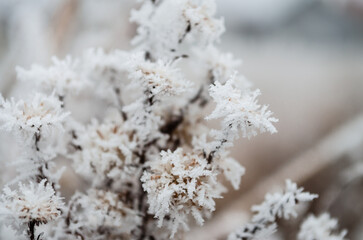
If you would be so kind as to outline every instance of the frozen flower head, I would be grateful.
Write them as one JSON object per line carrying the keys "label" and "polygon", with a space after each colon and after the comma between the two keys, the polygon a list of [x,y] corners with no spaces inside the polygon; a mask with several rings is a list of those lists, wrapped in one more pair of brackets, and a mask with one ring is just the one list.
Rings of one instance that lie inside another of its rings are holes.
{"label": "frozen flower head", "polygon": [[28,82],[32,82],[36,84],[40,87],[48,92],[55,91],[58,96],[64,96],[69,93],[73,93],[76,94],[89,85],[87,79],[81,74],[79,61],[68,56],[63,60],[61,60],[55,57],[52,58],[52,65],[49,67],[45,67],[37,65],[32,65],[29,70],[22,69],[24,68],[17,67],[17,79]]}
{"label": "frozen flower head", "polygon": [[103,184],[109,180],[115,180],[119,181],[128,180],[135,170],[133,166],[135,158],[133,155],[133,150],[136,144],[131,134],[125,128],[121,117],[119,114],[107,117],[102,124],[95,120],[82,131],[78,133],[78,139],[75,140],[75,144],[81,148],[75,153],[74,160],[76,171],[89,178],[97,185]]}
{"label": "frozen flower head", "polygon": [[12,190],[8,187],[4,187],[3,194],[1,197],[1,204],[3,208],[8,210],[4,212],[16,217],[18,221],[19,220],[24,223],[27,223],[31,221],[35,221],[37,225],[46,223],[53,220],[57,219],[61,214],[61,209],[63,208],[64,204],[61,198],[57,196],[51,184],[44,179],[39,183],[35,184],[32,182],[26,185],[19,183],[19,190]]}
{"label": "frozen flower head", "polygon": [[109,191],[91,189],[85,194],[76,193],[70,201],[69,218],[69,229],[73,232],[80,232],[87,239],[120,239],[119,237],[123,234],[128,234],[138,226],[141,222],[141,218],[138,213],[129,207],[120,199],[120,195]]}
{"label": "frozen flower head", "polygon": [[133,81],[137,81],[137,83],[142,85],[145,89],[146,93],[152,96],[168,96],[179,95],[184,92],[190,89],[191,83],[183,78],[181,74],[178,69],[174,68],[171,63],[167,63],[160,60],[156,62],[152,62],[144,59],[144,54],[143,52],[132,55],[130,58],[130,60],[127,65],[128,66],[129,78]]}
{"label": "frozen flower head", "polygon": [[338,221],[335,219],[330,217],[329,213],[324,213],[319,216],[310,215],[303,223],[298,234],[298,240],[313,240],[317,239],[332,240],[346,240],[345,235],[346,237],[347,231],[344,230],[340,232],[338,230]]}
{"label": "frozen flower head", "polygon": [[161,152],[161,158],[155,161],[151,164],[151,168],[149,172],[145,172],[142,177],[143,187],[148,194],[149,212],[154,214],[159,220],[159,226],[163,225],[170,229],[173,236],[179,228],[186,230],[188,229],[188,219],[189,215],[193,216],[198,224],[203,224],[204,220],[204,215],[208,217],[215,207],[215,198],[220,198],[223,189],[217,181],[217,174],[215,170],[211,169],[206,160],[197,155],[189,153],[184,153],[183,149],[179,148],[172,153],[170,150]]}
{"label": "frozen flower head", "polygon": [[146,1],[138,11],[133,11],[131,15],[131,20],[139,24],[138,34],[135,38],[133,43],[143,43],[147,50],[152,49],[152,54],[157,57],[162,56],[169,55],[178,50],[180,45],[185,42],[191,42],[203,46],[210,44],[217,40],[224,31],[224,23],[222,19],[218,19],[214,17],[216,9],[215,1],[211,0],[174,0],[172,1],[161,1],[154,5],[151,1]]}
{"label": "frozen flower head", "polygon": [[[223,118],[222,123],[222,127],[224,130],[223,134],[229,134],[230,139],[238,133],[238,129],[242,130],[243,137],[249,137],[257,135],[258,132],[267,132],[273,133],[277,132],[272,123],[279,121],[275,118],[271,117],[272,112],[267,109],[269,107],[258,105],[257,98],[260,94],[259,90],[252,92],[248,91],[244,92],[237,88],[235,84],[235,79],[236,75],[234,75],[224,84],[217,82],[211,86],[209,91],[210,95],[216,103],[216,108],[206,119],[212,119]],[[226,133],[226,131],[230,131],[230,133]]]}
{"label": "frozen flower head", "polygon": [[48,96],[41,94],[35,94],[33,98],[29,101],[20,100],[16,101],[13,99],[6,101],[0,99],[0,127],[5,130],[13,132],[28,144],[34,144],[30,143],[31,139],[35,139],[35,143],[41,139],[45,139],[54,131],[63,131],[63,124],[68,114],[62,110],[62,104],[54,95]]}

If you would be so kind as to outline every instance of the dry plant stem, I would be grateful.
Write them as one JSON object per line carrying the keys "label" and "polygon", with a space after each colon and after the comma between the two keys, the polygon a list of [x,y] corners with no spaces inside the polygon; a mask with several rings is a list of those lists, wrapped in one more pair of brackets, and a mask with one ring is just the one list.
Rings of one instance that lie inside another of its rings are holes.
{"label": "dry plant stem", "polygon": [[28,223],[28,231],[29,239],[31,240],[35,240],[35,222],[36,221],[32,220]]}
{"label": "dry plant stem", "polygon": [[54,28],[55,29],[53,34],[54,38],[54,50],[55,54],[60,52],[62,47],[61,44],[64,43],[67,36],[67,31],[69,31],[69,29],[72,23],[73,17],[75,16],[77,8],[78,2],[79,1],[73,0],[69,0],[63,4],[65,5],[61,7],[55,19]]}
{"label": "dry plant stem", "polygon": [[[320,171],[339,159],[343,155],[349,152],[358,146],[363,142],[363,113],[352,120],[345,123],[340,127],[324,138],[314,147],[301,154],[295,158],[289,161],[275,172],[263,179],[242,196],[234,201],[232,204],[203,227],[203,230],[196,229],[188,234],[188,238],[193,239],[210,239],[211,235],[213,238],[222,239],[231,231],[243,224],[243,217],[249,212],[249,208],[256,202],[256,199],[262,199],[265,193],[269,191],[272,187],[280,185],[284,179],[289,178],[296,182],[300,183],[310,178]],[[223,224],[227,219],[233,219],[237,221],[228,221],[228,224]],[[235,216],[241,215],[240,222]],[[201,232],[209,234],[203,236]]]}

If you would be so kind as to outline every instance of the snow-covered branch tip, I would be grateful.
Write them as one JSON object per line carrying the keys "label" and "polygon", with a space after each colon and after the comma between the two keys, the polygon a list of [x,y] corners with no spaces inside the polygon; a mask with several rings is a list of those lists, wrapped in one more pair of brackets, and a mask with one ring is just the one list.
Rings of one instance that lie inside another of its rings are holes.
{"label": "snow-covered branch tip", "polygon": [[344,237],[348,234],[346,230],[338,231],[338,221],[335,219],[330,217],[329,213],[324,213],[318,216],[311,215],[306,218],[302,224],[299,232],[297,238],[299,240],[314,240],[318,239],[331,240],[348,240]]}
{"label": "snow-covered branch tip", "polygon": [[286,180],[286,186],[283,193],[266,194],[265,199],[260,205],[256,205],[252,207],[253,214],[252,221],[233,232],[228,236],[228,240],[261,240],[273,234],[277,228],[276,219],[287,219],[297,216],[296,207],[299,203],[313,201],[318,195],[303,191],[303,188],[298,188],[296,183],[291,182],[290,180]]}
{"label": "snow-covered branch tip", "polygon": [[223,84],[217,81],[211,85],[209,91],[210,95],[216,104],[216,107],[210,115],[206,117],[207,120],[216,119],[221,119],[221,130],[212,130],[211,134],[215,139],[215,141],[211,142],[209,147],[210,151],[208,155],[208,160],[210,163],[217,153],[222,152],[225,148],[233,146],[233,141],[239,137],[239,132],[242,131],[242,136],[249,138],[263,132],[277,133],[277,131],[273,123],[278,122],[278,119],[272,117],[272,113],[265,104],[262,106],[258,104],[257,98],[260,94],[260,90],[250,91],[249,89],[241,90],[236,82],[237,74],[236,72]]}

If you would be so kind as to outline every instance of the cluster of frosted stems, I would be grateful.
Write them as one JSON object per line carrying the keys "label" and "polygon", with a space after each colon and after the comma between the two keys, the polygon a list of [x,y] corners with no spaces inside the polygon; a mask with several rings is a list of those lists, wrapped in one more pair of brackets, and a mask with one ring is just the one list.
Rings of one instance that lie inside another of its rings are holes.
{"label": "cluster of frosted stems", "polygon": [[[184,234],[195,222],[201,226],[215,209],[215,201],[228,189],[220,181],[220,175],[224,176],[234,189],[238,189],[245,170],[238,162],[230,156],[228,150],[238,137],[250,138],[263,132],[276,133],[274,125],[277,121],[267,107],[258,103],[259,90],[251,90],[251,85],[238,71],[239,62],[232,54],[219,51],[216,44],[224,30],[224,19],[215,17],[216,3],[212,0],[144,0],[139,9],[131,11],[131,20],[138,24],[137,34],[132,42],[135,47],[129,51],[90,49],[77,58],[67,57],[62,60],[54,57],[50,66],[33,65],[29,69],[17,68],[17,78],[21,84],[32,84],[33,88],[26,91],[22,99],[6,99],[0,97],[0,128],[14,135],[22,152],[14,163],[19,173],[17,178],[7,184],[3,191],[0,204],[0,221],[9,239],[171,239],[182,239]],[[299,202],[309,201],[317,196],[304,192],[293,183],[288,181],[285,193],[268,195],[264,203],[253,208],[255,213],[251,222],[230,235],[228,239],[255,239],[267,236],[276,231],[276,218],[287,218],[296,214],[294,207]],[[88,184],[67,201],[61,197],[59,180],[62,172],[54,159],[70,159],[75,172]],[[309,219],[302,227],[299,239],[313,239],[308,234],[316,222],[326,222],[328,231],[332,226],[324,219]],[[220,120],[220,128],[210,129],[206,121],[211,119]],[[92,105],[90,112],[77,103],[86,98]],[[216,105],[211,114],[207,113],[208,105]]]}

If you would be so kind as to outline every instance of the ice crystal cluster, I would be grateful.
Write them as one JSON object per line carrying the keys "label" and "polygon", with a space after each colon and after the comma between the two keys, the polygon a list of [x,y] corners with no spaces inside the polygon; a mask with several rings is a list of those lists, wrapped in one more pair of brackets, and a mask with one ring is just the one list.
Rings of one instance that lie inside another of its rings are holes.
{"label": "ice crystal cluster", "polygon": [[158,225],[162,227],[164,219],[172,217],[173,224],[168,224],[173,236],[177,231],[180,225],[184,230],[188,230],[188,216],[193,215],[198,224],[202,225],[204,221],[204,215],[208,216],[215,208],[215,203],[214,199],[221,198],[221,194],[224,188],[217,180],[217,171],[208,165],[207,161],[203,156],[184,152],[182,148],[179,148],[172,153],[170,150],[161,152],[161,158],[156,162],[151,163],[150,172],[145,172],[142,178],[144,188],[148,194],[149,211],[159,219]]}
{"label": "ice crystal cluster", "polygon": [[[17,68],[17,79],[33,86],[22,99],[0,99],[0,128],[14,135],[21,150],[19,158],[14,164],[19,173],[17,178],[7,184],[3,190],[0,203],[0,221],[9,239],[151,239],[183,239],[183,233],[196,223],[202,225],[213,214],[217,201],[227,189],[222,183],[220,176],[224,176],[234,189],[238,189],[245,169],[229,155],[229,149],[238,137],[249,138],[263,132],[276,133],[274,125],[277,120],[267,106],[258,103],[259,90],[251,90],[251,85],[238,71],[239,62],[232,54],[222,52],[216,47],[224,28],[223,19],[215,17],[216,3],[212,0],[144,0],[138,10],[131,11],[131,21],[138,23],[137,34],[133,40],[134,47],[130,51],[91,49],[77,58],[68,56],[64,59],[53,58],[50,66],[33,65],[29,69]],[[276,230],[276,219],[296,216],[295,205],[301,202],[313,200],[315,195],[304,192],[293,183],[288,180],[285,192],[267,195],[263,204],[253,207],[254,215],[251,222],[230,235],[228,239],[264,239]],[[61,196],[59,180],[63,171],[57,164],[56,159],[66,159],[72,161],[72,168],[85,182],[84,188],[80,189],[67,201]],[[329,231],[335,225],[325,219],[307,219],[298,238],[312,240],[305,234],[319,222]],[[78,104],[83,98],[92,103],[92,111],[88,111],[89,118],[80,118],[78,112],[88,110]],[[207,122],[212,119],[221,121],[219,129],[210,129]],[[216,106],[209,114],[207,106]]]}
{"label": "ice crystal cluster", "polygon": [[330,217],[329,213],[324,213],[317,217],[311,214],[302,224],[300,231],[298,234],[298,240],[312,240],[316,239],[335,240],[346,240],[345,235],[346,237],[347,231],[344,230],[338,233],[338,221],[335,219]]}
{"label": "ice crystal cluster", "polygon": [[[283,192],[270,193],[266,194],[265,199],[260,205],[255,205],[252,207],[253,215],[252,220],[229,234],[227,240],[263,240],[270,239],[277,230],[278,226],[278,220],[283,219],[288,220],[291,218],[296,218],[298,205],[305,202],[309,202],[318,197],[318,194],[312,194],[308,192],[304,192],[302,187],[298,188],[296,183],[294,183],[290,180],[286,180],[286,186]],[[336,219],[332,219],[328,213],[324,213],[317,217],[311,215],[302,223],[300,230],[296,239],[301,240],[347,240],[345,237],[348,232],[344,230],[337,233],[338,223]]]}
{"label": "ice crystal cluster", "polygon": [[270,236],[277,230],[277,226],[276,221],[280,218],[287,219],[297,216],[296,207],[298,203],[311,201],[318,196],[315,194],[311,194],[307,192],[303,192],[303,188],[298,188],[297,185],[289,180],[286,180],[286,187],[283,193],[266,194],[265,199],[260,205],[256,205],[251,208],[254,213],[251,222],[240,228],[235,231],[228,236],[228,240],[245,240],[254,239],[259,240],[266,239]]}

